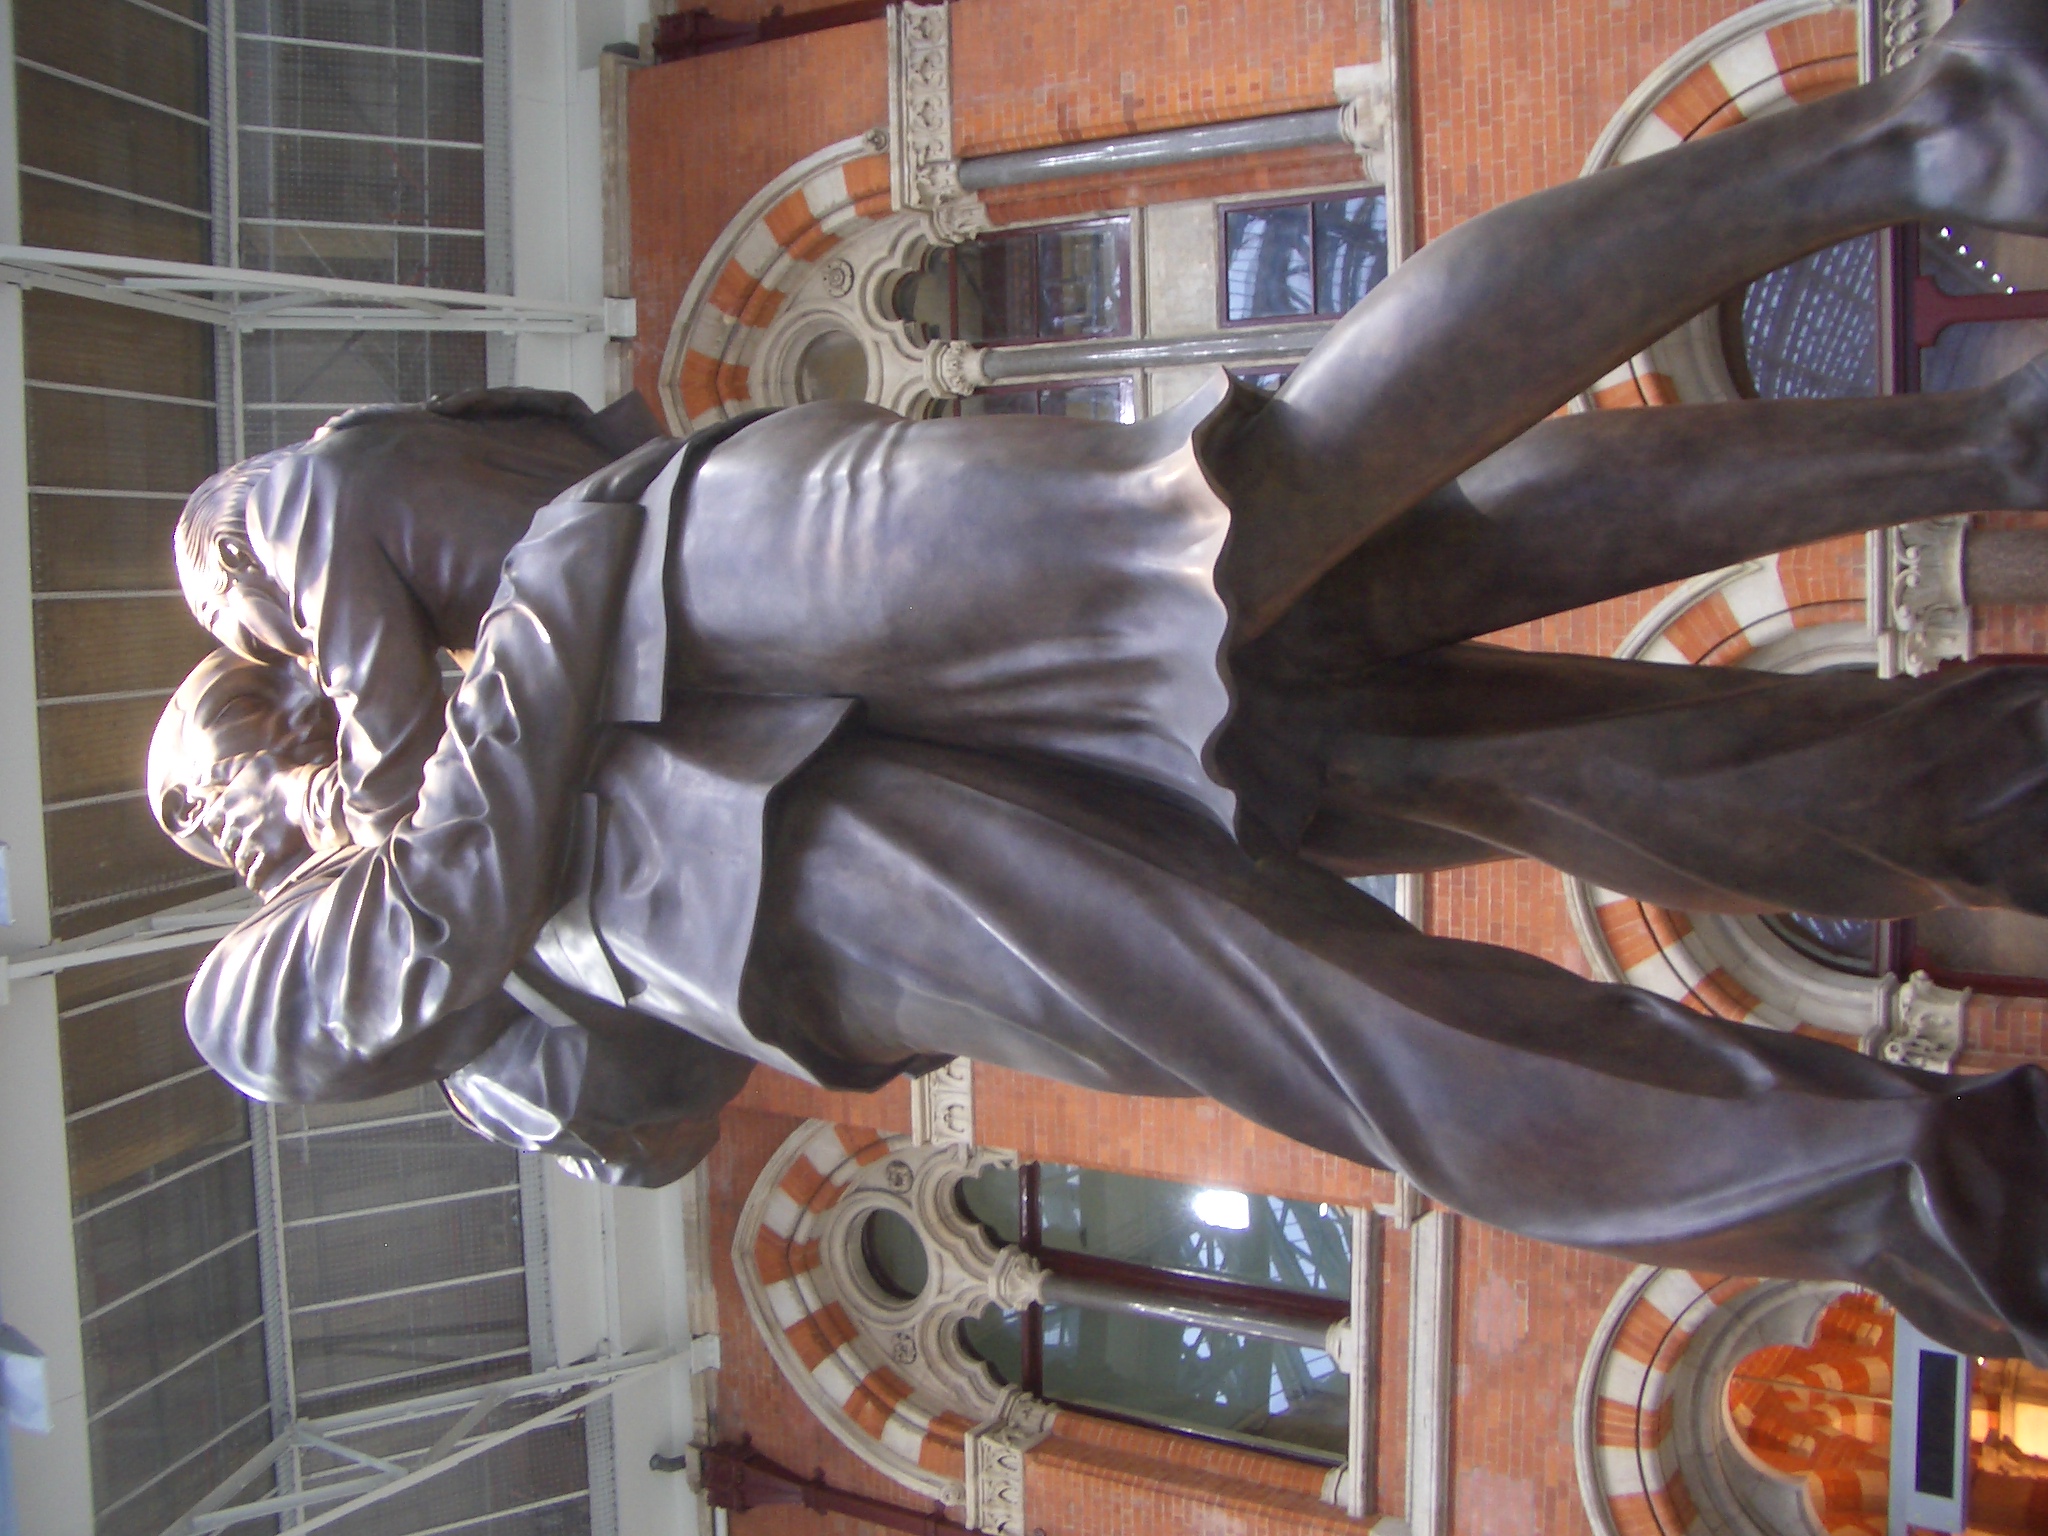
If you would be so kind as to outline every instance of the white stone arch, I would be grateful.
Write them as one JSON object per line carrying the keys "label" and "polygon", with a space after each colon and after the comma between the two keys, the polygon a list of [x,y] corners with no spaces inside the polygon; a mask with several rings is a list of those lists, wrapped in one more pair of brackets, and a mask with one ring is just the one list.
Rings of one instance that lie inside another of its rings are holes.
{"label": "white stone arch", "polygon": [[[918,1145],[912,1139],[810,1121],[793,1133],[766,1165],[742,1210],[731,1252],[749,1315],[781,1372],[821,1423],[859,1459],[923,1497],[966,1508],[970,1526],[1022,1536],[1022,1453],[1050,1430],[1056,1410],[995,1377],[960,1341],[960,1324],[992,1304],[1015,1311],[1038,1299],[1044,1271],[1022,1250],[996,1245],[956,1198],[960,1182],[993,1165],[1014,1165],[1014,1156],[956,1142]],[[929,1274],[918,1296],[904,1301],[877,1284],[861,1253],[865,1223],[878,1212],[891,1212],[909,1223],[922,1242]]]}
{"label": "white stone arch", "polygon": [[1753,1351],[1774,1344],[1810,1345],[1826,1307],[1855,1288],[1841,1283],[1723,1277],[1642,1265],[1617,1289],[1584,1355],[1575,1401],[1572,1437],[1582,1499],[1596,1536],[1826,1536],[1815,1526],[1800,1486],[1756,1464],[1729,1422],[1726,1409],[1729,1382],[1736,1366]]}

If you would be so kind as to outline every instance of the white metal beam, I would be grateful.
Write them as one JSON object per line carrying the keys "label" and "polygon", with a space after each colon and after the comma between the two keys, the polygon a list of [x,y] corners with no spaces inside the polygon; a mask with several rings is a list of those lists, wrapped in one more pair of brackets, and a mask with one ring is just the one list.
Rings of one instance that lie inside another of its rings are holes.
{"label": "white metal beam", "polygon": [[0,283],[19,288],[39,288],[133,307],[235,330],[424,330],[489,331],[570,338],[604,332],[607,314],[601,299],[585,302],[345,280],[318,276],[6,244],[0,246]]}

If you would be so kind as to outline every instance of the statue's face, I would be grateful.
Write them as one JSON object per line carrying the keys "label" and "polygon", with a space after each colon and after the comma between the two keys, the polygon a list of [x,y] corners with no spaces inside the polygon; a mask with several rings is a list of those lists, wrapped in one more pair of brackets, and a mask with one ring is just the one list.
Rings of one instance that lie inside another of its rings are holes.
{"label": "statue's face", "polygon": [[293,766],[267,750],[224,756],[194,781],[177,788],[183,805],[167,806],[167,816],[174,817],[188,835],[201,834],[256,895],[267,899],[312,853],[301,823],[304,801],[303,776],[294,778]]}
{"label": "statue's face", "polygon": [[151,745],[148,774],[153,811],[168,834],[193,856],[232,868],[260,896],[270,895],[310,856],[305,799],[312,768],[334,761],[334,716],[313,681],[295,664],[258,664],[217,653],[201,663],[167,709]]}
{"label": "statue's face", "polygon": [[191,852],[210,850],[260,897],[267,897],[312,854],[303,826],[304,775],[294,775],[295,765],[268,749],[224,751],[211,762],[195,763],[181,781],[162,787],[160,813],[168,832]]}
{"label": "statue's face", "polygon": [[213,553],[216,566],[214,591],[194,604],[199,622],[225,647],[248,660],[265,663],[285,662],[309,655],[309,644],[290,620],[288,597],[243,541],[230,535],[215,539]]}

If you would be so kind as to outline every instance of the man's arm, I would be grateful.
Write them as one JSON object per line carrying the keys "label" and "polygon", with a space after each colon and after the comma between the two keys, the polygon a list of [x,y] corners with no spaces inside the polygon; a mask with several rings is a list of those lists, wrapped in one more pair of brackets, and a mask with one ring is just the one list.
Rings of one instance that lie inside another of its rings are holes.
{"label": "man's arm", "polygon": [[636,504],[554,503],[508,558],[497,599],[481,626],[475,659],[448,708],[446,734],[427,767],[418,806],[381,847],[349,849],[322,861],[215,948],[188,993],[187,1025],[203,1056],[243,1091],[272,1100],[365,1096],[395,1090],[394,1070],[419,1083],[453,1069],[488,1044],[521,1010],[498,1000],[501,987],[551,912],[573,793],[587,763],[626,570],[634,552],[641,514]]}

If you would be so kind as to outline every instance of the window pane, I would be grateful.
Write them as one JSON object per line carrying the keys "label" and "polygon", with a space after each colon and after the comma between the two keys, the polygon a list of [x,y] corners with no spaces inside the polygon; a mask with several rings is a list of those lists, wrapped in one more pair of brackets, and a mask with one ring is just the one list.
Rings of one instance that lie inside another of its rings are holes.
{"label": "window pane", "polygon": [[1309,204],[1270,208],[1232,210],[1225,213],[1225,253],[1226,319],[1232,321],[1314,313],[1315,299],[1312,265],[1312,222]]}
{"label": "window pane", "polygon": [[1105,380],[1049,386],[1039,391],[1039,414],[1128,423],[1135,420],[1134,390],[1130,379]]}
{"label": "window pane", "polygon": [[1119,220],[1089,227],[1039,232],[1037,238],[1038,308],[1037,336],[1045,340],[1121,335],[1127,328],[1123,318],[1126,221]]}
{"label": "window pane", "polygon": [[981,343],[1036,339],[1037,242],[1029,235],[986,236],[957,248],[953,258],[958,297],[960,339]]}
{"label": "window pane", "polygon": [[1740,307],[1741,355],[1755,393],[1760,398],[1836,398],[1869,396],[1878,393],[1877,236],[1864,236],[1816,253],[1764,275],[1745,290]]}
{"label": "window pane", "polygon": [[1039,413],[1040,391],[1034,388],[1024,388],[996,391],[982,391],[962,398],[959,402],[959,413],[964,416],[1017,414],[1022,415],[1035,415]]}
{"label": "window pane", "polygon": [[957,1194],[962,1207],[970,1217],[984,1225],[998,1244],[1015,1244],[1019,1239],[1019,1173],[1015,1167],[990,1166],[973,1178],[964,1180],[957,1186]]}
{"label": "window pane", "polygon": [[1190,1186],[1065,1165],[1044,1165],[1040,1174],[1045,1247],[1068,1249],[1148,1266],[1294,1290],[1348,1295],[1351,1240],[1349,1219],[1340,1209],[1320,1204]]}
{"label": "window pane", "polygon": [[1349,1384],[1330,1356],[1318,1350],[1162,1320],[1052,1305],[1046,1309],[1044,1328],[1044,1387],[1048,1398],[1122,1412],[1170,1426],[1198,1428],[1343,1458],[1345,1450]]}
{"label": "window pane", "polygon": [[1318,201],[1314,206],[1314,238],[1316,313],[1327,315],[1342,315],[1363,298],[1368,290],[1385,277],[1388,269],[1385,193],[1372,193],[1344,199]]}

